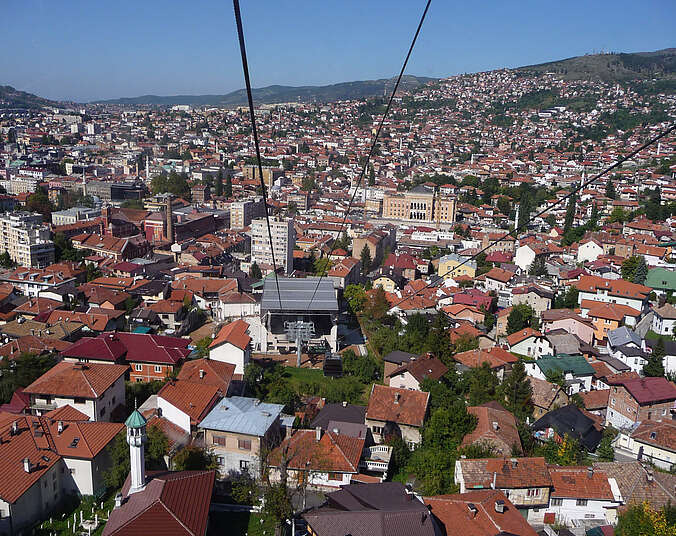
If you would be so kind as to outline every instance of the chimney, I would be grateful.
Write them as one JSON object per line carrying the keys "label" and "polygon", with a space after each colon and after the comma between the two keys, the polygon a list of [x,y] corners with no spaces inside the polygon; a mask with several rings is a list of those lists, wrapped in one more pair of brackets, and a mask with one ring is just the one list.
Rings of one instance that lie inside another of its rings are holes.
{"label": "chimney", "polygon": [[470,517],[473,518],[475,518],[478,512],[478,510],[476,506],[472,503],[468,503],[468,509],[470,513]]}
{"label": "chimney", "polygon": [[58,421],[57,426],[57,432],[59,435],[64,432],[62,431],[64,430],[63,421]]}
{"label": "chimney", "polygon": [[653,474],[652,470],[648,470],[646,474],[647,483],[648,482],[652,482],[654,477],[653,478]]}
{"label": "chimney", "polygon": [[115,507],[116,509],[121,507],[122,503],[122,495],[121,493],[117,493],[115,497]]}
{"label": "chimney", "polygon": [[174,241],[173,215],[172,197],[170,194],[167,199],[166,216],[166,226],[167,238],[173,245]]}
{"label": "chimney", "polygon": [[318,443],[321,439],[322,435],[322,428],[319,426],[318,425],[315,429],[315,438]]}
{"label": "chimney", "polygon": [[505,505],[504,500],[496,500],[495,505],[495,511],[498,513],[504,513],[504,509]]}
{"label": "chimney", "polygon": [[398,404],[400,399],[401,394],[397,392],[396,394],[395,392],[394,403],[397,404]]}
{"label": "chimney", "polygon": [[518,465],[518,460],[516,458],[512,458],[511,460],[512,468],[516,468]]}
{"label": "chimney", "polygon": [[11,435],[17,435],[19,430],[18,425],[18,421],[13,421],[11,429]]}
{"label": "chimney", "polygon": [[32,469],[32,465],[29,458],[27,457],[23,459],[23,464],[24,470],[26,473],[30,473]]}
{"label": "chimney", "polygon": [[493,478],[491,486],[492,489],[495,489],[496,487],[497,476],[497,472],[493,472]]}
{"label": "chimney", "polygon": [[200,369],[199,372],[199,378],[202,379],[205,377],[205,371],[202,369]]}
{"label": "chimney", "polygon": [[591,466],[587,468],[587,474],[588,478],[592,478],[594,474],[594,468]]}
{"label": "chimney", "polygon": [[499,427],[498,422],[493,420],[492,425],[494,431],[498,431]]}

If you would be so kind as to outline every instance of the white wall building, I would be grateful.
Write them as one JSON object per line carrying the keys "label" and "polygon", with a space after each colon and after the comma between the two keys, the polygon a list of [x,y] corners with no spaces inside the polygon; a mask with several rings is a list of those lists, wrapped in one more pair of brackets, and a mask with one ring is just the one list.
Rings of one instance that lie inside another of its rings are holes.
{"label": "white wall building", "polygon": [[282,267],[287,275],[293,270],[293,252],[295,245],[296,235],[292,219],[270,218],[270,229],[272,237],[273,247],[271,250],[266,218],[252,220],[251,225],[251,251],[252,261],[260,265],[273,266],[273,250],[277,267]]}

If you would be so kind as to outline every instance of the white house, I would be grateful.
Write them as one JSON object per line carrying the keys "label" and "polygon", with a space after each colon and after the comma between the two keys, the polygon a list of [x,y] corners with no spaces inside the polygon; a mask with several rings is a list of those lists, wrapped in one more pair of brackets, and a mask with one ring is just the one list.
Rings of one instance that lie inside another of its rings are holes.
{"label": "white house", "polygon": [[577,262],[582,263],[597,260],[599,256],[604,254],[603,247],[595,240],[591,239],[584,242],[582,242],[578,248],[577,257]]}
{"label": "white house", "polygon": [[553,355],[554,349],[550,341],[538,331],[531,328],[525,328],[512,334],[507,337],[507,341],[509,345],[509,350],[515,353],[532,357],[537,359],[545,355]]}
{"label": "white house", "polygon": [[251,338],[248,334],[249,324],[241,319],[239,319],[234,322],[224,325],[211,343],[209,349],[209,358],[218,361],[230,363],[235,365],[235,374],[243,374],[245,366],[248,364],[251,354]]}
{"label": "white house", "polygon": [[653,310],[652,330],[658,334],[670,336],[674,334],[674,328],[676,325],[676,307],[666,302],[662,307],[657,308]]}
{"label": "white house", "polygon": [[662,469],[669,471],[676,466],[676,445],[673,441],[676,431],[676,422],[667,420],[661,421],[644,420],[636,428],[623,431],[617,436],[613,443],[615,448],[619,453],[630,456],[640,461],[647,461]]}
{"label": "white house", "polygon": [[576,525],[584,521],[588,522],[594,520],[604,523],[614,524],[617,520],[617,510],[623,501],[618,485],[614,478],[609,478],[605,472],[597,470],[592,467],[560,467],[549,465],[549,471],[553,486],[548,508],[529,511],[529,523],[558,523],[572,525]]}
{"label": "white house", "polygon": [[173,380],[166,383],[157,394],[157,407],[160,415],[190,434],[205,417],[221,397],[218,386],[184,380]]}

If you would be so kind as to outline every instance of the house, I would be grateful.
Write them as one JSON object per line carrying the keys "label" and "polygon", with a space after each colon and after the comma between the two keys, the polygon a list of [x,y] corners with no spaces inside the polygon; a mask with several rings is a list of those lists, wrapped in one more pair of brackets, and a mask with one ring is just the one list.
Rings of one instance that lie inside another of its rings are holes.
{"label": "house", "polygon": [[209,358],[216,361],[221,361],[235,365],[235,374],[244,374],[244,368],[249,362],[251,354],[251,338],[248,334],[249,324],[243,320],[239,319],[222,327],[209,346]]}
{"label": "house", "polygon": [[645,286],[650,287],[655,292],[657,296],[663,296],[670,292],[676,292],[676,271],[670,269],[658,267],[649,270],[645,283]]}
{"label": "house", "polygon": [[648,297],[652,289],[649,287],[628,282],[622,279],[610,280],[595,276],[582,275],[579,280],[572,284],[579,290],[578,299],[578,304],[582,304],[584,300],[624,305],[641,312],[647,307],[648,301]]}
{"label": "house", "polygon": [[462,257],[456,254],[448,254],[440,258],[437,273],[445,279],[454,279],[460,276],[466,276],[472,278],[476,277],[477,263],[469,257]]}
{"label": "house", "polygon": [[477,308],[470,305],[460,304],[453,305],[449,305],[442,307],[442,311],[451,319],[458,320],[463,320],[471,322],[476,325],[479,324],[483,324],[485,320],[485,313]]}
{"label": "house", "polygon": [[613,478],[609,478],[606,473],[593,467],[567,467],[549,466],[549,471],[552,481],[553,489],[548,507],[529,518],[531,522],[557,523],[575,525],[582,523],[603,522],[613,524],[617,522],[618,508],[622,504],[623,499],[616,482]]}
{"label": "house", "polygon": [[625,456],[631,456],[639,461],[643,461],[667,471],[671,471],[676,465],[676,421],[666,419],[655,421],[650,420],[639,423],[637,427],[621,431],[615,439],[614,444],[616,451]]}
{"label": "house", "polygon": [[285,464],[288,484],[296,486],[305,483],[311,488],[320,489],[333,489],[350,483],[353,477],[359,473],[359,464],[365,444],[365,437],[356,437],[346,434],[336,433],[332,430],[323,431],[320,427],[313,430],[297,430],[287,437],[269,456],[270,472],[270,480],[279,482],[282,476],[281,465]]}
{"label": "house", "polygon": [[131,470],[120,492],[116,497],[115,507],[111,512],[103,531],[103,536],[120,536],[152,533],[182,536],[205,536],[207,528],[209,510],[214,487],[215,471],[162,471],[146,474],[144,463],[143,450],[146,439],[146,420],[136,409],[125,422],[127,429],[127,441],[130,446],[130,460]]}
{"label": "house", "polygon": [[533,418],[538,419],[556,407],[566,406],[569,402],[569,397],[565,390],[559,385],[529,375],[528,378],[532,388],[532,395],[531,399],[533,406]]}
{"label": "house", "polygon": [[591,387],[592,378],[595,373],[594,369],[581,355],[570,355],[563,354],[555,356],[545,356],[533,362],[526,362],[525,366],[527,374],[541,380],[547,380],[555,376],[559,375],[564,379],[566,393],[570,396],[576,393],[584,391],[589,391]]}
{"label": "house", "polygon": [[484,281],[484,287],[486,291],[493,291],[497,292],[506,290],[510,282],[515,275],[515,273],[499,268],[492,268],[491,270],[482,276]]}
{"label": "house", "polygon": [[542,331],[546,334],[551,331],[562,329],[571,334],[576,336],[582,341],[587,344],[592,344],[594,336],[595,329],[589,318],[584,318],[570,309],[552,309],[542,313],[541,317],[542,325]]}
{"label": "house", "polygon": [[541,332],[528,327],[511,334],[507,336],[507,342],[511,352],[535,358],[539,358],[544,355],[551,355],[554,350],[552,344],[547,338],[543,336]]}
{"label": "house", "polygon": [[642,372],[643,366],[647,361],[648,355],[644,350],[642,346],[642,339],[632,330],[624,325],[614,330],[608,332],[608,342],[607,347],[610,356],[619,360],[626,365],[633,371],[637,373]]}
{"label": "house", "polygon": [[467,370],[470,368],[476,368],[481,367],[484,363],[488,363],[489,367],[496,372],[498,378],[501,382],[507,374],[511,373],[512,365],[518,361],[518,358],[509,352],[498,346],[494,346],[489,348],[470,350],[456,354],[452,357],[456,362],[460,364],[460,370]]}
{"label": "house", "polygon": [[117,411],[119,406],[125,406],[125,391],[124,376],[128,369],[126,365],[92,363],[90,364],[61,361],[24,389],[24,393],[30,396],[31,412],[36,415],[42,415],[51,410],[68,405],[87,415],[91,421],[109,421],[113,413]]}
{"label": "house", "polygon": [[257,399],[235,396],[220,400],[199,424],[199,428],[204,434],[204,442],[217,458],[220,473],[226,475],[232,472],[249,472],[252,476],[260,474],[262,453],[276,446],[284,435],[280,420],[284,405],[280,404],[263,403]]}
{"label": "house", "polygon": [[625,324],[629,327],[635,327],[642,312],[631,307],[619,304],[603,303],[597,302],[590,300],[583,300],[581,304],[581,316],[584,318],[589,318],[595,330],[594,335],[595,342],[601,345],[605,345],[608,332],[617,329],[620,325]]}
{"label": "house", "polygon": [[523,514],[525,518],[529,517],[532,511],[548,506],[552,482],[545,459],[541,457],[512,458],[460,459],[455,461],[454,481],[460,488],[461,493],[478,489],[489,489],[500,490]]}
{"label": "house", "polygon": [[396,269],[407,280],[413,280],[417,278],[417,267],[415,259],[412,255],[404,253],[400,254],[394,253],[390,253],[383,262],[383,268],[387,269],[392,268]]}
{"label": "house", "polygon": [[535,438],[540,441],[554,440],[558,443],[562,442],[566,436],[576,440],[589,451],[594,451],[602,439],[602,433],[594,420],[585,414],[574,405],[569,405],[552,410],[533,423],[532,428]]}
{"label": "house", "polygon": [[407,363],[412,359],[417,358],[416,354],[396,350],[391,352],[383,357],[384,365],[384,377],[389,377],[390,374],[403,365]]}
{"label": "house", "polygon": [[346,402],[340,403],[325,403],[314,417],[310,425],[313,430],[319,427],[325,430],[329,429],[329,424],[333,422],[348,423],[357,425],[361,425],[365,422],[366,406],[353,405]]}
{"label": "house", "polygon": [[386,438],[392,434],[401,437],[412,450],[420,444],[422,439],[421,430],[427,414],[429,402],[429,393],[374,384],[371,390],[364,423],[369,428],[376,443],[384,443]]}
{"label": "house", "polygon": [[477,424],[475,429],[464,437],[461,446],[476,444],[490,446],[497,455],[507,456],[517,453],[523,455],[523,451],[515,417],[497,402],[492,401],[478,406],[471,406],[467,408],[467,412],[477,417]]}
{"label": "house", "polygon": [[511,306],[523,304],[530,306],[538,317],[551,308],[554,297],[554,293],[550,290],[534,284],[512,288],[512,297]]}
{"label": "house", "polygon": [[325,505],[305,511],[302,515],[308,526],[308,533],[314,536],[344,536],[349,533],[354,536],[381,535],[396,535],[439,536],[441,532],[427,506],[403,484],[396,482],[353,484],[343,485],[340,490],[327,494]]}
{"label": "house", "polygon": [[186,361],[177,376],[177,380],[187,381],[216,386],[219,392],[220,396],[225,397],[229,392],[235,369],[235,365],[228,363],[203,358]]}
{"label": "house", "polygon": [[[519,512],[515,506],[502,492],[495,490],[473,490],[465,493],[430,497],[426,497],[424,501],[437,522],[444,527],[445,533],[449,536],[503,536],[507,535],[536,536],[537,532],[529,524]],[[417,531],[409,534],[423,534]]]}
{"label": "house", "polygon": [[68,493],[90,494],[100,490],[103,483],[103,473],[110,467],[109,446],[123,426],[114,423],[55,421],[29,416],[0,412],[0,464],[3,477],[0,482],[0,534],[17,534],[45,518],[58,508]]}
{"label": "house", "polygon": [[603,246],[596,239],[584,239],[580,241],[577,252],[576,263],[583,263],[597,260],[599,256],[604,254]]}
{"label": "house", "polygon": [[382,267],[368,276],[373,279],[373,288],[381,288],[387,292],[392,293],[402,290],[407,281],[400,270],[393,267],[386,268]]}
{"label": "house", "polygon": [[388,375],[390,387],[397,387],[405,389],[421,390],[421,384],[426,379],[438,381],[450,370],[438,359],[431,356],[423,356],[413,359],[399,367]]}
{"label": "house", "polygon": [[161,300],[148,306],[149,310],[156,314],[163,328],[174,332],[180,329],[184,318],[186,315],[186,309],[181,301],[169,300]]}
{"label": "house", "polygon": [[137,382],[160,380],[164,380],[177,368],[181,365],[191,352],[189,348],[190,340],[182,338],[140,333],[116,332],[105,332],[96,337],[83,338],[64,350],[62,354],[64,360],[75,362],[90,363],[117,363],[130,365],[130,380]]}
{"label": "house", "polygon": [[334,281],[334,286],[335,288],[344,290],[348,285],[360,283],[361,277],[361,260],[350,257],[342,259],[332,264],[327,274],[328,278]]}
{"label": "house", "polygon": [[676,307],[666,302],[663,306],[653,309],[653,314],[652,329],[656,334],[670,336],[674,334],[674,329],[676,326]]}
{"label": "house", "polygon": [[164,385],[157,394],[157,406],[162,416],[189,433],[193,432],[197,426],[212,409],[220,397],[218,386],[187,381],[171,380]]}
{"label": "house", "polygon": [[673,417],[676,406],[676,386],[663,377],[651,377],[641,378],[619,376],[607,379],[611,392],[607,415],[607,422],[617,428],[629,427],[638,422],[650,420],[666,420]]}

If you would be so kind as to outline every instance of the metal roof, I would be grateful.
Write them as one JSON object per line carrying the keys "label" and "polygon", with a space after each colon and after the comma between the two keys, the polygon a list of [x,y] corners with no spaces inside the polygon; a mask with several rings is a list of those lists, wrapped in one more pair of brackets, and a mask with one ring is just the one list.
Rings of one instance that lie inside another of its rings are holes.
{"label": "metal roof", "polygon": [[[322,278],[317,289],[319,278],[313,277],[311,278],[278,278],[279,290],[281,297],[281,310],[286,311],[321,312],[338,312],[338,305],[332,279],[328,278]],[[261,305],[261,311],[280,311],[279,297],[277,291],[276,280],[272,277],[265,280]]]}
{"label": "metal roof", "polygon": [[226,432],[231,432],[263,437],[282,411],[285,405],[279,404],[264,403],[254,398],[237,397],[223,398],[209,413],[201,422],[198,427],[202,428]]}

